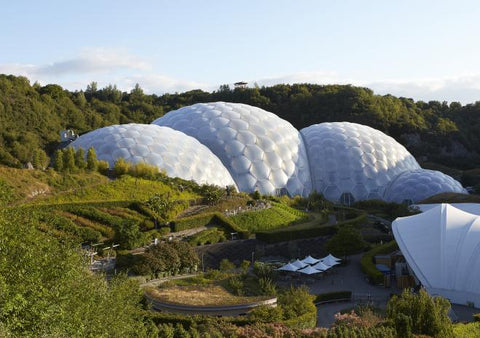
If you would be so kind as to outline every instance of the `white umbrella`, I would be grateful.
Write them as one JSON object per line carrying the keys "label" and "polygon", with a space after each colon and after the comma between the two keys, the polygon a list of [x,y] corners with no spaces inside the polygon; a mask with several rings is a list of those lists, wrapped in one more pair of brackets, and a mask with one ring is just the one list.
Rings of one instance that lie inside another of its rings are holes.
{"label": "white umbrella", "polygon": [[342,261],[342,259],[336,257],[331,254],[330,253],[327,257],[326,255],[326,258],[332,259],[338,262]]}
{"label": "white umbrella", "polygon": [[304,263],[298,259],[297,260],[291,263],[291,264],[295,265],[298,269],[301,269],[307,266],[308,265]]}
{"label": "white umbrella", "polygon": [[297,271],[299,268],[296,266],[290,263],[287,264],[279,268],[278,270],[285,271]]}
{"label": "white umbrella", "polygon": [[313,257],[309,255],[310,256],[308,256],[302,260],[303,263],[311,265],[311,264],[315,264],[315,263],[319,262],[319,259],[313,258]]}
{"label": "white umbrella", "polygon": [[320,261],[327,265],[332,266],[339,264],[340,264],[335,258],[334,256],[329,255],[321,259],[320,260]]}
{"label": "white umbrella", "polygon": [[321,262],[318,262],[318,263],[312,266],[313,268],[321,271],[325,271],[328,270],[331,266],[325,264]]}
{"label": "white umbrella", "polygon": [[313,268],[314,267],[308,266],[304,268],[297,271],[298,272],[300,272],[304,274],[310,275],[313,274],[322,272],[318,270]]}

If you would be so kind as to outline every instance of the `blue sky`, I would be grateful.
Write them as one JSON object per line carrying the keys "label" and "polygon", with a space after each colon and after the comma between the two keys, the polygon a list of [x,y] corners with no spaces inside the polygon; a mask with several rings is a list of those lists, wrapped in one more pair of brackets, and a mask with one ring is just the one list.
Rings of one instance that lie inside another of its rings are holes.
{"label": "blue sky", "polygon": [[376,93],[410,97],[419,100],[459,101],[469,103],[480,99],[480,5],[474,1],[347,1],[280,1],[141,1],[14,1],[0,0],[2,15],[0,23],[0,73],[23,75],[42,84],[57,83],[70,90],[83,89],[93,80],[101,87],[115,83],[121,90],[129,90],[138,82],[147,93],[177,92],[193,89],[215,90],[221,85],[243,80],[251,84],[267,85],[286,83],[353,84],[372,88]]}

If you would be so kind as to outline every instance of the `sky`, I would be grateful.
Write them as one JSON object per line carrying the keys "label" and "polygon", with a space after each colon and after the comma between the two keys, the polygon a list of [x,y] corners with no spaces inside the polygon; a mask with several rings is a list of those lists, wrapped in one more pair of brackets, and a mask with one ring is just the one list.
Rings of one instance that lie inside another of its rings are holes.
{"label": "sky", "polygon": [[240,81],[266,86],[283,83],[349,84],[369,87],[379,94],[389,94],[421,100],[458,101],[464,104],[480,101],[480,4],[475,1],[441,1],[311,0],[284,1],[280,0],[204,1],[169,1],[117,0],[49,1],[0,0],[2,16],[0,23],[0,73],[27,76],[33,84],[36,80],[41,84],[55,83],[70,90],[83,90],[94,80],[100,89],[110,84],[128,92],[138,83],[146,93],[174,93],[193,89],[216,90],[221,85]]}

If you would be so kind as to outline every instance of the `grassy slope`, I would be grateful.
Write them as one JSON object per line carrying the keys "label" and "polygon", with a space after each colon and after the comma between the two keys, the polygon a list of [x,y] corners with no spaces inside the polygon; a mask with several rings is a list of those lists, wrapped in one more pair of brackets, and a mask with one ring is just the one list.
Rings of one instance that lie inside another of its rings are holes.
{"label": "grassy slope", "polygon": [[172,198],[180,200],[184,200],[198,197],[197,195],[186,191],[181,193],[161,182],[125,176],[123,177],[103,184],[99,184],[73,190],[67,193],[59,194],[37,201],[41,203],[50,203],[54,204],[61,203],[84,202],[114,201],[131,200],[145,200],[157,193],[170,193]]}
{"label": "grassy slope", "polygon": [[84,186],[88,186],[108,183],[110,181],[105,176],[95,173],[85,174],[77,174],[61,175],[51,170],[46,171],[19,169],[0,166],[0,179],[9,191],[9,199],[4,199],[0,198],[0,205],[4,205],[9,204],[16,205],[42,199],[46,197],[50,196],[74,189],[78,189]]}
{"label": "grassy slope", "polygon": [[273,229],[286,226],[300,220],[307,216],[300,216],[296,215],[292,212],[289,212],[288,207],[281,208],[274,205],[271,208],[257,211],[246,212],[229,217],[233,222],[249,232],[254,232]]}

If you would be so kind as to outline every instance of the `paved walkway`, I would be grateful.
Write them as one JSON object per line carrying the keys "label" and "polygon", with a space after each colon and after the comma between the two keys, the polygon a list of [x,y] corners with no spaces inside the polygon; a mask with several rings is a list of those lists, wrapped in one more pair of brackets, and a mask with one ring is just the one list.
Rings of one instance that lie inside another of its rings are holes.
{"label": "paved walkway", "polygon": [[393,287],[388,289],[381,286],[374,286],[369,283],[360,268],[360,259],[363,254],[360,254],[349,257],[349,262],[344,266],[335,266],[329,273],[319,276],[314,279],[307,276],[299,276],[290,282],[281,282],[285,285],[291,283],[298,285],[305,284],[309,289],[312,294],[317,294],[326,293],[334,291],[352,291],[355,304],[351,302],[342,302],[317,305],[317,326],[322,327],[329,327],[334,321],[334,314],[344,309],[351,308],[356,304],[360,304],[368,302],[373,303],[376,307],[385,308],[391,293],[398,293],[401,291]]}

